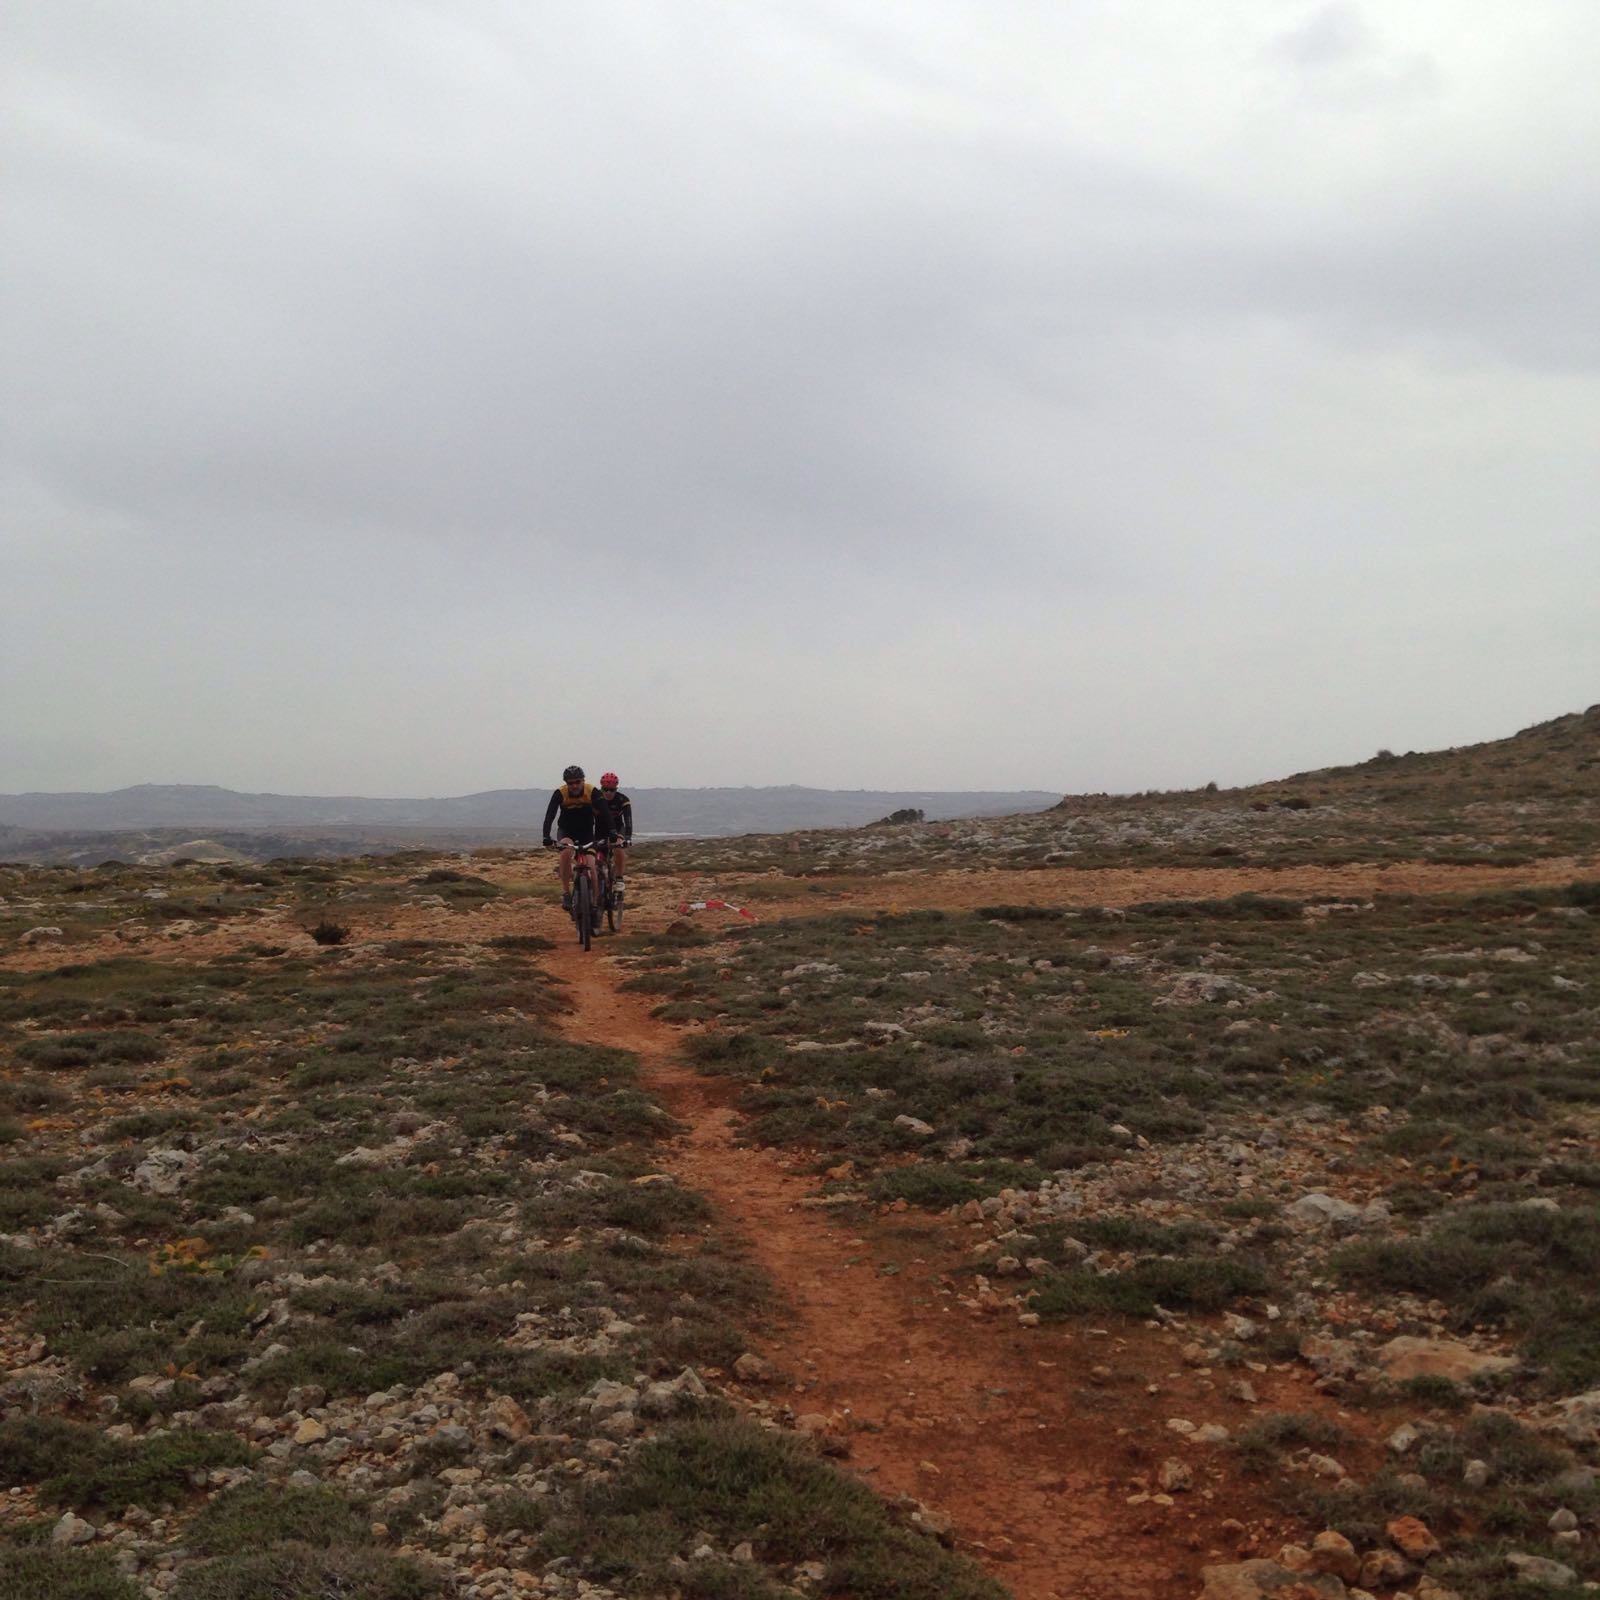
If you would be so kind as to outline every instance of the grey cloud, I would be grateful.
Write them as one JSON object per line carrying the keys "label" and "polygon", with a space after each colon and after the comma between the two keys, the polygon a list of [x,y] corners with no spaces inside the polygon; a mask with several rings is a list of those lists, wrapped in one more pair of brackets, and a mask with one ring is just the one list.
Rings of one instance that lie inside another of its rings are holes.
{"label": "grey cloud", "polygon": [[1306,89],[1327,103],[1354,111],[1436,93],[1445,85],[1437,60],[1427,53],[1389,50],[1361,7],[1349,0],[1327,0],[1296,25],[1272,38],[1267,54],[1296,68]]}
{"label": "grey cloud", "polygon": [[[1596,379],[1598,183],[1586,159],[1522,126],[1538,66],[1549,116],[1592,131],[1579,49],[1528,60],[1508,114],[1452,55],[1444,7],[1242,4],[1207,22],[1176,2],[1136,16],[930,3],[913,26],[864,3],[729,10],[714,5],[103,5],[25,0],[0,23],[0,138],[19,155],[9,166],[0,486],[8,493],[11,672],[28,679],[7,762],[63,770],[87,748],[195,750],[189,778],[247,779],[204,763],[228,688],[261,716],[259,787],[283,786],[270,762],[369,760],[362,708],[397,683],[423,708],[430,676],[495,708],[467,732],[455,711],[418,710],[443,757],[414,755],[441,789],[462,762],[493,766],[496,717],[519,715],[518,689],[582,635],[557,609],[568,569],[590,559],[655,727],[702,712],[725,777],[760,759],[762,695],[819,730],[790,753],[825,762],[834,736],[868,782],[968,736],[996,763],[987,698],[1028,682],[1028,725],[1140,782],[1116,718],[1078,739],[1085,699],[1150,706],[1156,745],[1182,745],[1161,708],[1170,672],[1226,693],[1233,646],[1300,623],[1330,681],[1342,670],[1320,608],[1337,591],[1393,635],[1408,611],[1384,583],[1425,583],[1444,558],[1426,530],[1446,505],[1483,586],[1519,502],[1539,523],[1517,556],[1564,638],[1571,538],[1596,474],[1569,446]],[[338,725],[294,744],[319,689],[283,667],[313,631],[340,666],[319,704]],[[1584,647],[1528,668],[1532,713],[1594,662]],[[1506,463],[1475,509],[1443,433]],[[64,662],[48,628],[53,612],[93,630],[85,663]],[[113,719],[92,709],[108,676],[144,691]],[[683,635],[710,615],[727,628],[685,667]],[[1078,683],[1070,710],[1044,694],[1052,675]],[[1352,686],[1351,726],[1384,697]],[[1158,666],[1154,628],[1183,664]],[[1559,34],[1563,0],[1535,0]]]}

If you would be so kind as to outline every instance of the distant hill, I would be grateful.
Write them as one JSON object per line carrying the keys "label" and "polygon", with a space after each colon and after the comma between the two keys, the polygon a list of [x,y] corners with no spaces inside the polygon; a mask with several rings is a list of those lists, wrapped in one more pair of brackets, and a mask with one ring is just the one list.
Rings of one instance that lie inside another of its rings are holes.
{"label": "distant hill", "polygon": [[[1317,803],[1341,801],[1424,801],[1432,797],[1442,804],[1591,798],[1600,803],[1600,707],[1599,703],[1582,712],[1561,716],[1498,740],[1428,752],[1395,753],[1384,749],[1361,763],[1311,770],[1237,789],[1178,791],[1136,797],[1143,801],[1189,801],[1213,794],[1221,800],[1255,797],[1282,802],[1291,794]],[[1090,806],[1127,806],[1129,796],[1066,796],[1055,809],[1080,811]]]}
{"label": "distant hill", "polygon": [[[35,793],[0,795],[0,859],[43,861],[143,860],[178,853],[202,857],[215,848],[244,857],[295,854],[355,854],[428,845],[465,848],[475,844],[536,842],[550,789],[506,789],[455,797],[418,799],[247,794],[209,785],[141,785],[105,793]],[[640,834],[704,837],[862,826],[899,810],[914,808],[937,820],[1044,810],[1057,798],[1054,791],[845,791],[785,786],[706,789],[630,788]]]}
{"label": "distant hill", "polygon": [[1389,796],[1455,788],[1470,789],[1480,799],[1542,798],[1584,795],[1600,797],[1600,706],[1530,726],[1507,738],[1432,752],[1380,753],[1358,764],[1314,770],[1256,786],[1263,793],[1294,786],[1322,792],[1353,788],[1372,788]]}

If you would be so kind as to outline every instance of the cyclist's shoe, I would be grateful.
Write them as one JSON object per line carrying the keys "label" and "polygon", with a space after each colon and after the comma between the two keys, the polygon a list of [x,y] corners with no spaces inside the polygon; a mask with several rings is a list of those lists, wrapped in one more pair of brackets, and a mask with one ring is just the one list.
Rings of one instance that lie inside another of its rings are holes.
{"label": "cyclist's shoe", "polygon": [[570,914],[573,909],[573,896],[571,892],[563,892],[562,899],[562,910],[566,913]]}

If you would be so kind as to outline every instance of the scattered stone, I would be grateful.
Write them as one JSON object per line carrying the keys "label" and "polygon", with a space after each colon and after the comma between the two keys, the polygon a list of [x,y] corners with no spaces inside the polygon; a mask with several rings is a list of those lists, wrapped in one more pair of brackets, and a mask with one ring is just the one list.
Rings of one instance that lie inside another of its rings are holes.
{"label": "scattered stone", "polygon": [[1389,1378],[1397,1382],[1422,1377],[1441,1377],[1457,1382],[1466,1382],[1477,1376],[1500,1374],[1514,1369],[1518,1364],[1517,1359],[1477,1351],[1459,1341],[1402,1336],[1390,1340],[1375,1352],[1375,1360]]}
{"label": "scattered stone", "polygon": [[485,1412],[485,1420],[492,1436],[512,1442],[519,1442],[528,1437],[532,1430],[531,1422],[520,1404],[510,1396],[499,1396],[490,1403]]}
{"label": "scattered stone", "polygon": [[68,1511],[62,1515],[53,1528],[50,1537],[51,1544],[57,1546],[74,1546],[92,1542],[97,1536],[97,1530],[92,1524]]}
{"label": "scattered stone", "polygon": [[63,929],[58,926],[40,926],[28,930],[19,935],[18,942],[25,945],[29,945],[49,939],[60,939],[64,937]]}
{"label": "scattered stone", "polygon": [[751,1351],[745,1351],[735,1361],[733,1365],[735,1374],[741,1381],[755,1383],[771,1383],[779,1377],[778,1370],[772,1362]]}
{"label": "scattered stone", "polygon": [[895,1117],[893,1126],[902,1128],[919,1137],[932,1136],[936,1131],[934,1127],[921,1119],[904,1114],[900,1114]]}
{"label": "scattered stone", "polygon": [[1358,1225],[1362,1219],[1361,1209],[1347,1201],[1319,1192],[1311,1192],[1286,1207],[1286,1214],[1294,1221],[1308,1227],[1335,1228]]}
{"label": "scattered stone", "polygon": [[296,1428],[293,1435],[294,1444],[301,1446],[306,1446],[322,1442],[328,1438],[328,1429],[321,1421],[306,1417]]}
{"label": "scattered stone", "polygon": [[1210,972],[1190,972],[1179,975],[1168,992],[1152,1001],[1154,1007],[1188,1008],[1206,1004],[1226,1003],[1235,1007],[1268,997],[1268,992],[1259,990],[1237,979]]}
{"label": "scattered stone", "polygon": [[1204,1585],[1199,1600],[1259,1600],[1263,1597],[1283,1595],[1287,1600],[1346,1600],[1347,1591],[1342,1581],[1330,1574],[1296,1572],[1274,1561],[1254,1559],[1241,1562],[1202,1567],[1201,1575]]}
{"label": "scattered stone", "polygon": [[1341,1480],[1346,1477],[1346,1469],[1335,1459],[1326,1455],[1314,1453],[1307,1458],[1307,1465],[1316,1476],[1331,1480]]}
{"label": "scattered stone", "polygon": [[948,1516],[929,1507],[919,1504],[910,1514],[909,1520],[913,1525],[946,1545],[954,1541],[954,1524]]}
{"label": "scattered stone", "polygon": [[1351,1342],[1320,1335],[1308,1335],[1299,1345],[1299,1354],[1321,1376],[1327,1378],[1347,1377],[1353,1374],[1361,1361],[1355,1346]]}
{"label": "scattered stone", "polygon": [[1578,1519],[1576,1515],[1570,1508],[1560,1507],[1550,1517],[1547,1525],[1552,1532],[1560,1533],[1575,1530],[1578,1526]]}
{"label": "scattered stone", "polygon": [[1575,1569],[1551,1559],[1523,1553],[1511,1553],[1506,1556],[1506,1563],[1521,1582],[1555,1588],[1576,1586],[1578,1579]]}
{"label": "scattered stone", "polygon": [[1161,1463],[1157,1473],[1157,1480],[1162,1491],[1170,1494],[1190,1490],[1193,1485],[1193,1469],[1188,1463],[1176,1458],[1168,1458]]}
{"label": "scattered stone", "polygon": [[1480,1459],[1473,1459],[1466,1462],[1463,1468],[1462,1479],[1465,1486],[1471,1489],[1480,1490],[1486,1486],[1490,1479],[1490,1470],[1488,1464]]}
{"label": "scattered stone", "polygon": [[1398,1586],[1414,1573],[1415,1569],[1397,1550],[1378,1548],[1369,1551],[1362,1557],[1359,1575],[1359,1583],[1366,1589]]}
{"label": "scattered stone", "polygon": [[1313,1570],[1334,1575],[1347,1583],[1355,1583],[1361,1575],[1361,1560],[1349,1539],[1334,1530],[1324,1530],[1314,1538],[1311,1550],[1311,1562]]}
{"label": "scattered stone", "polygon": [[175,1195],[186,1180],[197,1171],[201,1163],[200,1157],[192,1152],[174,1148],[151,1150],[136,1167],[127,1182],[134,1188],[146,1193],[159,1196]]}
{"label": "scattered stone", "polygon": [[1555,1431],[1571,1442],[1581,1444],[1600,1443],[1600,1388],[1560,1400],[1556,1407]]}
{"label": "scattered stone", "polygon": [[1410,1451],[1420,1437],[1419,1431],[1413,1424],[1406,1422],[1395,1428],[1386,1441],[1388,1449],[1395,1454],[1403,1455]]}
{"label": "scattered stone", "polygon": [[1421,1562],[1440,1552],[1440,1543],[1424,1523],[1414,1516],[1402,1516],[1386,1523],[1385,1532],[1392,1545],[1409,1559],[1415,1562]]}

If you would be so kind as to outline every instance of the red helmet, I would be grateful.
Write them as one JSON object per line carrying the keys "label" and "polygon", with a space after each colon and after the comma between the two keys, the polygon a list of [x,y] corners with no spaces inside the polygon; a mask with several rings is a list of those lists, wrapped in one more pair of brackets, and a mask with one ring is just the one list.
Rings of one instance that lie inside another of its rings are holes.
{"label": "red helmet", "polygon": [[607,772],[602,774],[600,781],[600,785],[602,789],[613,789],[617,787],[619,782],[617,774],[613,772]]}

